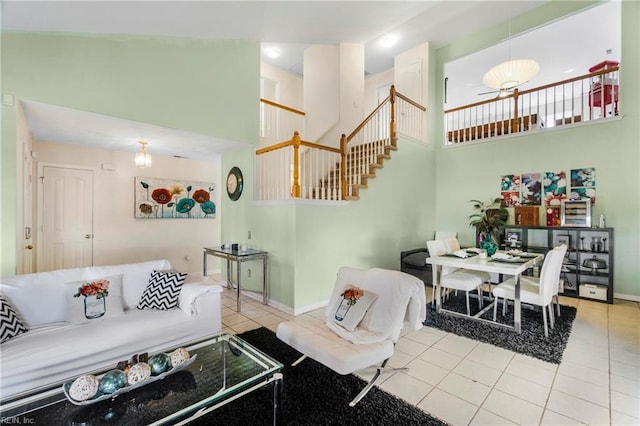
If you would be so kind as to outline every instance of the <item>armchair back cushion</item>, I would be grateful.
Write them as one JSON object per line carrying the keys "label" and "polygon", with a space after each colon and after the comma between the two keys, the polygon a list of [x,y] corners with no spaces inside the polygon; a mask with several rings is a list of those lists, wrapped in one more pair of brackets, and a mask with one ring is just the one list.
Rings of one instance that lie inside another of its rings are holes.
{"label": "armchair back cushion", "polygon": [[[367,343],[380,341],[388,339],[394,342],[398,340],[406,318],[413,330],[420,329],[426,317],[426,306],[423,283],[415,277],[401,272],[377,268],[366,270],[358,270],[353,268],[343,267],[339,270],[337,280],[325,316],[327,326],[340,336],[355,343]],[[377,297],[356,329],[350,332],[332,322],[329,316],[334,313],[333,308],[341,297],[342,289],[349,283],[375,293]]]}

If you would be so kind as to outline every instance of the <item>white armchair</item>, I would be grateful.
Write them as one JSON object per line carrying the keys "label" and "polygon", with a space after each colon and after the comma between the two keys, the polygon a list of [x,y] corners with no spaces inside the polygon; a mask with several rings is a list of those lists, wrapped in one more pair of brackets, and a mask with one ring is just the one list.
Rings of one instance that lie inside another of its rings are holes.
{"label": "white armchair", "polygon": [[[401,272],[375,268],[366,270],[343,267],[339,270],[335,285],[323,320],[310,321],[309,318],[297,318],[279,324],[276,334],[278,338],[302,353],[302,357],[292,364],[296,365],[308,356],[342,375],[350,374],[375,365],[376,371],[373,377],[361,392],[351,401],[350,406],[357,404],[376,383],[394,352],[394,347],[406,322],[412,330],[419,330],[426,317],[426,306],[423,282],[414,276]],[[349,313],[356,313],[355,326],[352,330],[342,325],[336,318],[342,316],[341,306],[348,296],[343,296],[349,287],[355,287],[365,295],[350,308]],[[373,295],[374,301],[363,311],[365,305],[357,306],[369,295]],[[359,321],[358,315],[363,315]]]}

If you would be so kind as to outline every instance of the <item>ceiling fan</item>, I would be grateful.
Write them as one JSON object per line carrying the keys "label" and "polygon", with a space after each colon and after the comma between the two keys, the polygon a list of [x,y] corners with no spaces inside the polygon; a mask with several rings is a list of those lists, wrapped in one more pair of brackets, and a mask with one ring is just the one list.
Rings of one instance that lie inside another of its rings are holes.
{"label": "ceiling fan", "polygon": [[536,61],[529,59],[514,59],[502,63],[495,66],[485,73],[482,81],[484,85],[495,90],[478,94],[481,95],[492,93],[498,93],[498,98],[502,98],[507,96],[512,93],[519,86],[527,82],[539,72],[539,66]]}
{"label": "ceiling fan", "polygon": [[499,94],[496,96],[496,99],[500,98],[504,98],[513,93],[515,88],[514,86],[514,88],[502,89],[484,92],[478,93],[479,97],[480,96],[488,94],[497,93]]}
{"label": "ceiling fan", "polygon": [[498,98],[502,98],[507,96],[512,93],[519,86],[527,82],[539,72],[539,65],[534,59],[511,59],[511,21],[509,21],[508,54],[508,60],[497,65],[488,70],[484,75],[482,81],[485,86],[496,90],[478,94],[481,95],[492,93],[498,93]]}

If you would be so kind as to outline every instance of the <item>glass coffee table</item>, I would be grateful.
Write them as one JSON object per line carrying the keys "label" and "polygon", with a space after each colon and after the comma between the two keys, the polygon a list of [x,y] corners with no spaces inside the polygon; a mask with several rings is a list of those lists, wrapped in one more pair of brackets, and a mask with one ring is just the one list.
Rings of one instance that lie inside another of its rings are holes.
{"label": "glass coffee table", "polygon": [[[3,423],[19,424],[104,425],[124,424],[129,425],[180,425],[185,424],[253,391],[269,385],[273,387],[273,424],[281,424],[280,402],[282,391],[282,364],[232,334],[224,332],[205,339],[182,345],[195,360],[186,368],[152,383],[102,401],[84,405],[75,405],[65,397],[62,387],[63,383],[57,383],[46,389],[18,396],[1,403],[0,413]],[[116,367],[88,373],[98,376]],[[176,348],[167,348],[166,354]],[[67,382],[76,378],[72,377]]]}

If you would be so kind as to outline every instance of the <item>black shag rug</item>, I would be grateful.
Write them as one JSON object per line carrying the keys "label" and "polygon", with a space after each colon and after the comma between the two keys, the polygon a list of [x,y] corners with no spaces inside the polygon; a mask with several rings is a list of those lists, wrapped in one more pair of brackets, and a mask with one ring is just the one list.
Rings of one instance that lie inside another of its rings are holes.
{"label": "black shag rug", "polygon": [[[559,365],[565,350],[577,311],[575,307],[561,305],[561,314],[559,318],[554,303],[555,325],[553,329],[549,328],[549,336],[545,338],[542,313],[540,309],[522,304],[522,333],[518,334],[513,330],[482,322],[445,314],[438,315],[435,310],[435,306],[428,302],[425,325],[483,342]],[[443,308],[466,314],[466,305],[464,292],[458,292],[458,296],[451,294],[443,303]],[[498,306],[497,322],[513,325],[513,305],[508,305],[506,316],[502,316],[502,298]],[[471,315],[479,311],[477,298],[470,298]],[[480,318],[493,320],[493,307]]]}
{"label": "black shag rug", "polygon": [[[307,358],[295,367],[290,364],[300,357],[300,353],[278,339],[274,333],[266,328],[260,328],[237,335],[241,338],[277,360],[284,365],[283,374],[282,420],[284,425],[444,425],[447,424],[410,404],[375,387],[354,407],[349,407],[349,403],[367,383],[354,375],[340,375],[311,359]],[[242,397],[189,424],[202,426],[215,424],[226,425],[272,425],[273,389],[268,386]]]}

